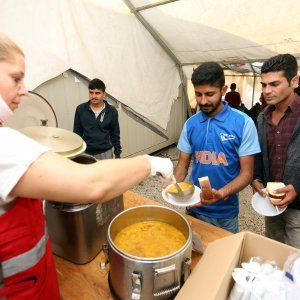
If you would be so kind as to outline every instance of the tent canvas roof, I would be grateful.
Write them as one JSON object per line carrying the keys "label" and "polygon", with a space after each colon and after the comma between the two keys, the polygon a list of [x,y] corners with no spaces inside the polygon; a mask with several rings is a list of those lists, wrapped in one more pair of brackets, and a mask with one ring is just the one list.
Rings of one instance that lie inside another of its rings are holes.
{"label": "tent canvas roof", "polygon": [[173,101],[177,97],[179,84],[190,77],[193,67],[205,61],[215,61],[220,63],[226,68],[241,72],[259,72],[259,62],[280,53],[292,53],[300,61],[300,24],[299,20],[300,2],[289,0],[284,1],[238,0],[168,0],[164,1],[138,0],[62,0],[29,0],[25,1],[13,0],[8,1],[0,0],[0,30],[13,38],[25,50],[27,67],[27,86],[31,90],[68,69],[72,69],[89,78],[99,77],[105,81],[109,93],[134,110],[165,129],[167,125]]}

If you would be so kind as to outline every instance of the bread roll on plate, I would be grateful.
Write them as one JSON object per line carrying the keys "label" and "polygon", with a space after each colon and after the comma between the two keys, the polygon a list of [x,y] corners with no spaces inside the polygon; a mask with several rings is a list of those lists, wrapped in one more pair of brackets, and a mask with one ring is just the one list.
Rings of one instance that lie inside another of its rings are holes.
{"label": "bread roll on plate", "polygon": [[285,184],[281,182],[268,182],[266,188],[267,195],[270,201],[273,205],[278,205],[280,201],[284,198],[285,194],[286,193],[273,193],[273,191],[280,188],[285,187]]}

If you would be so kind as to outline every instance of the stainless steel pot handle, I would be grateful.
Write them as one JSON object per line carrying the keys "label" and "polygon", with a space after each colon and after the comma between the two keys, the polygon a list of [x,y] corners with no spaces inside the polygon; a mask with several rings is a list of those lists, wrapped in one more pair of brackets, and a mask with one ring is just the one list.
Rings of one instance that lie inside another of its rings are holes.
{"label": "stainless steel pot handle", "polygon": [[132,291],[131,300],[137,300],[141,298],[141,288],[142,276],[141,274],[137,272],[133,272],[131,275],[132,283]]}
{"label": "stainless steel pot handle", "polygon": [[191,272],[191,264],[192,260],[190,258],[186,258],[183,262],[182,267],[182,272],[181,285],[183,285],[187,279]]}
{"label": "stainless steel pot handle", "polygon": [[159,277],[171,272],[175,273],[174,274],[174,278],[176,282],[175,281],[175,286],[156,292],[153,293],[154,298],[155,297],[159,297],[171,294],[172,295],[176,295],[180,288],[180,280],[179,276],[178,271],[175,264],[162,268],[154,270],[154,287],[156,286],[158,281],[159,281]]}

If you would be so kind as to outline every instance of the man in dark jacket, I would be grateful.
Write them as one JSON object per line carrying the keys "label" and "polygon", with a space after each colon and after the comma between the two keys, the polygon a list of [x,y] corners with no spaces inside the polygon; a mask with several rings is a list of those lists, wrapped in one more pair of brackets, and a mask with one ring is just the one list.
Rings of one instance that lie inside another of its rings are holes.
{"label": "man in dark jacket", "polygon": [[262,196],[267,195],[261,190],[266,186],[267,182],[283,182],[286,186],[283,188],[277,189],[277,193],[285,193],[284,197],[279,203],[278,208],[287,208],[284,212],[275,216],[269,216],[265,217],[265,234],[268,237],[295,247],[300,248],[300,153],[299,149],[300,145],[300,97],[294,93],[294,89],[297,85],[298,81],[297,70],[297,60],[291,54],[283,54],[271,58],[264,63],[261,70],[261,79],[263,96],[268,105],[258,116],[257,123],[261,153],[255,156],[254,178],[252,185],[253,189]]}
{"label": "man in dark jacket", "polygon": [[261,107],[259,102],[257,102],[248,112],[248,114],[253,120],[256,126],[257,126],[257,118],[261,110]]}
{"label": "man in dark jacket", "polygon": [[106,95],[106,88],[104,82],[97,78],[90,81],[88,88],[89,90],[89,101],[81,104],[77,106],[75,114],[73,131],[82,137],[87,146],[86,153],[92,155],[98,159],[106,159],[113,158],[113,152],[112,148],[114,148],[114,152],[115,158],[120,158],[121,153],[120,136],[120,131],[118,117],[118,111],[104,99]]}

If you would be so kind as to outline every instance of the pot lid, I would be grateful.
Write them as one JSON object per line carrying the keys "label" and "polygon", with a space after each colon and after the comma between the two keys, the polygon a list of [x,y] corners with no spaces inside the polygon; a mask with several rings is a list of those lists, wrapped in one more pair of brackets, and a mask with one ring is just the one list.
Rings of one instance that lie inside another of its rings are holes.
{"label": "pot lid", "polygon": [[67,157],[72,157],[84,152],[86,148],[86,144],[80,136],[70,131],[61,128],[42,126],[29,126],[31,127],[26,127],[19,129],[20,132],[40,143],[45,146],[51,149],[52,151]]}
{"label": "pot lid", "polygon": [[29,126],[39,126],[43,125],[44,126],[57,127],[57,119],[54,111],[52,107],[47,100],[38,94],[29,91],[27,96],[22,96],[21,102],[18,107],[14,112],[13,116],[12,116],[5,121],[5,126],[17,129]]}

